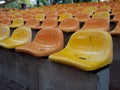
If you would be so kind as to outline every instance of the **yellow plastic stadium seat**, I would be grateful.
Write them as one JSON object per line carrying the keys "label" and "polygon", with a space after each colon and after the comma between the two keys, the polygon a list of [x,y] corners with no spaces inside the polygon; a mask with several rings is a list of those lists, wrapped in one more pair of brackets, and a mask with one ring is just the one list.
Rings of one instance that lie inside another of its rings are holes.
{"label": "yellow plastic stadium seat", "polygon": [[108,6],[104,5],[106,6],[101,6],[100,9],[107,9],[109,13],[111,11],[111,7],[109,6]]}
{"label": "yellow plastic stadium seat", "polygon": [[43,14],[36,14],[35,17],[37,19],[40,21],[43,21],[45,19],[45,15]]}
{"label": "yellow plastic stadium seat", "polygon": [[70,13],[64,13],[60,15],[58,21],[61,21],[67,18],[72,18],[72,14]]}
{"label": "yellow plastic stadium seat", "polygon": [[14,28],[19,27],[23,25],[24,25],[24,19],[22,18],[17,18],[13,20],[12,24],[9,25],[10,28]]}
{"label": "yellow plastic stadium seat", "polygon": [[31,41],[31,37],[32,37],[31,33],[31,29],[27,27],[20,27],[18,28],[13,32],[11,37],[6,39],[2,41],[0,41],[0,46],[8,49],[12,49],[16,47],[27,43]]}
{"label": "yellow plastic stadium seat", "polygon": [[0,26],[0,41],[1,41],[8,38],[10,35],[10,28],[7,26]]}
{"label": "yellow plastic stadium seat", "polygon": [[92,15],[94,11],[92,9],[86,8],[82,10],[81,13],[86,13],[90,15]]}
{"label": "yellow plastic stadium seat", "polygon": [[113,52],[113,48],[111,35],[107,32],[103,31],[91,30],[87,30],[83,31],[79,31],[74,33],[71,37],[66,47],[62,50],[49,56],[49,60],[55,62],[61,63],[71,66],[73,66],[79,69],[87,71],[92,71],[103,67],[111,63],[112,62]]}
{"label": "yellow plastic stadium seat", "polygon": [[97,18],[95,17],[99,18],[103,18],[110,19],[110,14],[107,12],[97,12],[91,16],[94,18]]}

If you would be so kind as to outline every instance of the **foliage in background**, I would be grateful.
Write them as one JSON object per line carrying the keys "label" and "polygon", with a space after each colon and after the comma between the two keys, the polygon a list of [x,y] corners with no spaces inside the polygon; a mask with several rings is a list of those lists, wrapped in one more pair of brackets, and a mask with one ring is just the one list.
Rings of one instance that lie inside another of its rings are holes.
{"label": "foliage in background", "polygon": [[4,8],[16,8],[21,9],[21,4],[27,4],[28,9],[29,8],[33,7],[37,7],[44,6],[52,4],[57,4],[68,3],[72,3],[85,2],[89,2],[93,0],[34,0],[37,2],[35,3],[31,2],[31,0],[18,0],[14,2],[12,2],[4,6]]}

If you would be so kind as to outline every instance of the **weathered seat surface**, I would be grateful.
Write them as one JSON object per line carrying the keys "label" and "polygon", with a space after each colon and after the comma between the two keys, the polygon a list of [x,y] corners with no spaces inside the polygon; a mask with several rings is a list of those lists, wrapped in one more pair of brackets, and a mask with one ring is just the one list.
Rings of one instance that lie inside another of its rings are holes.
{"label": "weathered seat surface", "polygon": [[8,38],[10,35],[10,28],[7,26],[0,26],[0,41],[1,41]]}
{"label": "weathered seat surface", "polygon": [[35,37],[35,38],[32,42],[22,46],[18,47],[15,49],[17,52],[21,52],[25,53],[30,54],[37,57],[47,56],[58,51],[62,49],[64,45],[64,41],[63,32],[60,30],[48,29],[44,29],[46,30],[40,30]]}
{"label": "weathered seat surface", "polygon": [[16,47],[27,43],[31,41],[31,37],[32,37],[31,33],[32,33],[30,28],[26,27],[20,27],[18,28],[13,32],[11,37],[6,39],[2,41],[0,41],[0,46],[8,49],[12,49]]}
{"label": "weathered seat surface", "polygon": [[62,50],[56,53],[49,56],[49,60],[55,62],[62,63],[67,65],[77,67],[75,68],[81,69],[86,71],[90,71],[98,69],[107,65],[111,63],[112,61],[112,52],[113,54],[112,47],[113,49],[112,44],[112,40],[111,35],[107,32],[103,31],[91,30],[86,30],[84,31],[79,31],[74,33],[71,37],[66,47]]}

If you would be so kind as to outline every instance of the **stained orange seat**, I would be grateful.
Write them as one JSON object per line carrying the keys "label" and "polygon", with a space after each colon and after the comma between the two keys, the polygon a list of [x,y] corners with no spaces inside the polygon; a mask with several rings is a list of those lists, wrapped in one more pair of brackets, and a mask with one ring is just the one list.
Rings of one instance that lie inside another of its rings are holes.
{"label": "stained orange seat", "polygon": [[42,30],[44,28],[56,28],[58,25],[58,21],[55,19],[52,18],[48,18],[46,19],[42,22],[41,26]]}
{"label": "stained orange seat", "polygon": [[11,20],[8,18],[3,18],[2,20],[1,18],[0,26],[7,26],[11,24]]}
{"label": "stained orange seat", "polygon": [[30,18],[32,19],[28,19],[26,22],[25,26],[28,27],[32,28],[33,29],[40,29],[37,27],[40,27],[40,23],[38,19],[34,18]]}
{"label": "stained orange seat", "polygon": [[57,13],[50,13],[46,15],[46,18],[49,18],[58,19],[58,17]]}
{"label": "stained orange seat", "polygon": [[104,18],[91,18],[87,20],[84,25],[82,29],[81,27],[81,30],[101,30],[110,31],[109,20]]}
{"label": "stained orange seat", "polygon": [[79,21],[77,19],[73,18],[68,18],[63,20],[62,20],[59,26],[59,29],[64,31],[67,32],[73,32],[79,29]]}
{"label": "stained orange seat", "polygon": [[5,18],[5,15],[0,15],[0,19],[1,19]]}
{"label": "stained orange seat", "polygon": [[8,18],[12,21],[14,18],[14,16],[10,14],[5,16],[7,17],[5,18]]}
{"label": "stained orange seat", "polygon": [[57,12],[59,16],[62,14],[68,12],[64,9],[59,9],[61,10],[57,10],[59,11]]}
{"label": "stained orange seat", "polygon": [[112,8],[112,12],[111,15],[116,15],[118,12],[119,14],[120,8],[119,6],[117,7]]}
{"label": "stained orange seat", "polygon": [[120,19],[120,13],[117,13],[117,15],[116,13],[111,21],[119,21]]}
{"label": "stained orange seat", "polygon": [[63,32],[60,30],[46,29],[44,30],[40,30],[35,37],[35,38],[31,43],[18,47],[15,49],[17,52],[21,52],[25,53],[30,54],[37,57],[47,56],[58,51],[62,49],[64,45],[64,41]]}
{"label": "stained orange seat", "polygon": [[67,12],[72,14],[72,16],[74,16],[79,13],[79,10],[75,8],[71,8],[67,10]]}
{"label": "stained orange seat", "polygon": [[90,17],[90,15],[86,13],[80,13],[78,14],[74,17],[78,19],[78,21],[83,22],[87,21]]}
{"label": "stained orange seat", "polygon": [[24,16],[23,14],[24,21],[26,21],[31,18],[33,18],[33,15],[31,14],[25,14]]}

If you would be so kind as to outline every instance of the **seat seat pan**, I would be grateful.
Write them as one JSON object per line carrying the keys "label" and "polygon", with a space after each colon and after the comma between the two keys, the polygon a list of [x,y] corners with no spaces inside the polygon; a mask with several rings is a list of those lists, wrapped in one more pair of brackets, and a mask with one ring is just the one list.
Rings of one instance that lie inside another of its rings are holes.
{"label": "seat seat pan", "polygon": [[79,30],[79,21],[77,19],[71,18],[67,18],[69,19],[65,19],[62,21],[61,22],[59,26],[59,29],[64,31],[67,32],[72,32],[77,31],[78,28]]}
{"label": "seat seat pan", "polygon": [[22,46],[16,47],[16,51],[23,52],[27,54],[30,54],[37,57],[47,56],[51,53],[53,53],[55,48],[52,47],[50,48],[51,47],[47,48],[43,46],[41,46],[37,44],[32,42],[33,43],[29,43],[27,44]]}
{"label": "seat seat pan", "polygon": [[61,51],[50,56],[49,58],[51,61],[61,63],[66,64],[70,66],[74,66],[79,69],[83,69],[87,71],[94,70],[99,67],[100,67],[104,66],[106,61],[105,62],[106,58],[109,58],[103,53],[105,52],[92,52],[94,53],[90,52],[83,52],[85,51],[78,52],[72,49],[68,48],[67,48],[65,49],[64,49]]}
{"label": "seat seat pan", "polygon": [[18,41],[11,38],[10,38],[8,39],[7,39],[3,41],[0,42],[0,46],[8,49],[11,49],[24,44],[26,41]]}

